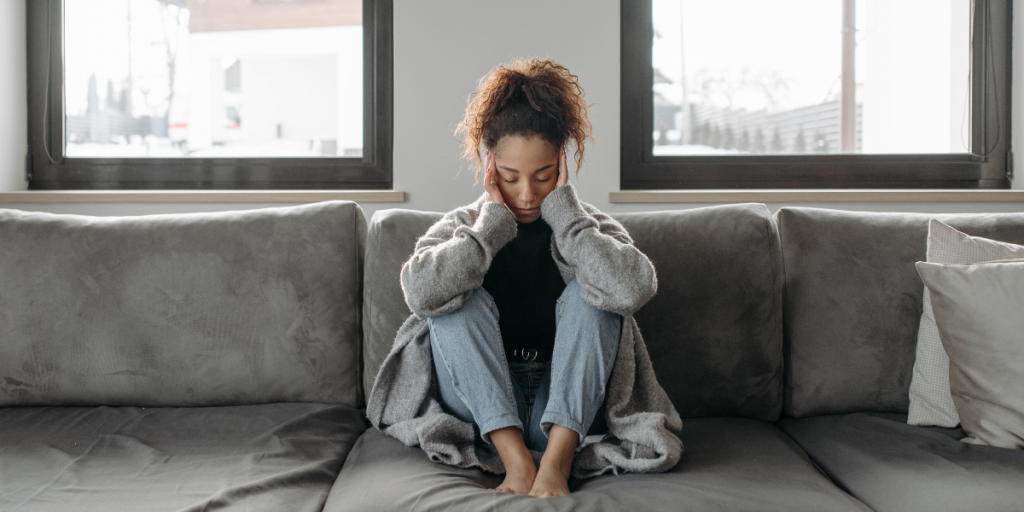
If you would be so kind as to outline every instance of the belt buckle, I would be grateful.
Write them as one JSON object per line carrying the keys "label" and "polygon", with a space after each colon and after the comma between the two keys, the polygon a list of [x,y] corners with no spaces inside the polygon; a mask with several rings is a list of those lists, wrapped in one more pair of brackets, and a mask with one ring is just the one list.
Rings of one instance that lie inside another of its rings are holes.
{"label": "belt buckle", "polygon": [[518,357],[522,359],[522,362],[531,362],[536,360],[539,356],[539,350],[533,349],[513,349],[513,357]]}

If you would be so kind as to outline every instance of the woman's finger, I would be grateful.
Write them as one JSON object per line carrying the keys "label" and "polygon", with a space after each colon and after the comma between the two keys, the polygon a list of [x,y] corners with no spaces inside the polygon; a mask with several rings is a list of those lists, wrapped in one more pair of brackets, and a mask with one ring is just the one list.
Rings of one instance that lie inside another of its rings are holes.
{"label": "woman's finger", "polygon": [[494,160],[492,155],[488,152],[487,156],[484,182],[484,186],[488,201],[503,205],[505,203],[497,186],[496,179],[497,174],[494,168]]}
{"label": "woman's finger", "polygon": [[558,176],[556,184],[559,187],[568,184],[567,154],[563,143],[561,157],[559,160],[558,171]]}

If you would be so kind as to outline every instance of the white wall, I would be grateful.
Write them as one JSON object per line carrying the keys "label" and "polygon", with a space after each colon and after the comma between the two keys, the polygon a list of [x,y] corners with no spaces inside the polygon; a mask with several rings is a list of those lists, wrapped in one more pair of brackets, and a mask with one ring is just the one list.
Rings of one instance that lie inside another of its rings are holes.
{"label": "white wall", "polygon": [[[548,56],[559,60],[578,75],[592,105],[595,142],[587,148],[587,163],[574,180],[583,199],[608,212],[697,208],[704,204],[610,204],[607,193],[619,189],[619,2],[615,0],[523,0],[513,4],[496,0],[451,0],[444,2],[395,0],[394,13],[395,134],[394,189],[407,192],[407,203],[368,203],[361,205],[369,218],[374,210],[391,207],[443,211],[473,201],[483,190],[474,185],[468,164],[459,160],[460,147],[453,133],[477,80],[495,65],[518,56]],[[804,205],[868,211],[970,212],[1021,211],[1021,203],[818,203]],[[260,206],[213,204],[181,205],[17,205],[23,209],[103,215],[190,211],[210,211]],[[1024,148],[1023,100],[1019,88],[1014,90],[1015,139],[1017,148]],[[1019,175],[1024,174],[1024,149],[1017,151]],[[0,68],[0,73],[24,74],[24,68]],[[1024,84],[1021,65],[1013,71],[1018,84]],[[1013,0],[1019,13],[1024,13],[1024,0]],[[790,204],[769,204],[772,210]],[[1023,51],[1013,61],[1022,62]],[[1022,188],[1023,176],[1015,184]]]}
{"label": "white wall", "polygon": [[0,191],[24,190],[27,185],[24,178],[25,158],[27,151],[27,92],[25,2],[16,0],[0,1]]}

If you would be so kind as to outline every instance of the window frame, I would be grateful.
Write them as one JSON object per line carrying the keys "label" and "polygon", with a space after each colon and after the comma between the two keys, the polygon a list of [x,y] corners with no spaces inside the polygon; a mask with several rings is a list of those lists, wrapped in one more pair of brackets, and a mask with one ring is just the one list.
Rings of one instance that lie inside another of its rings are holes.
{"label": "window frame", "polygon": [[[653,156],[653,75],[652,52],[653,30],[651,0],[621,0],[621,76],[620,190],[676,189],[1008,189],[1012,170],[1010,148],[1010,106],[1012,7],[1008,1],[975,0],[972,18],[971,79],[971,154],[865,154]],[[987,156],[983,154],[986,147],[994,147]]]}
{"label": "window frame", "polygon": [[[393,189],[393,0],[363,0],[363,157],[257,158],[65,158],[65,120],[63,74],[63,42],[64,0],[26,1],[28,76],[28,123],[29,145],[27,176],[30,190],[140,190],[163,189],[194,190],[256,189],[300,190],[305,189]],[[49,137],[44,139],[44,128],[48,124]]]}

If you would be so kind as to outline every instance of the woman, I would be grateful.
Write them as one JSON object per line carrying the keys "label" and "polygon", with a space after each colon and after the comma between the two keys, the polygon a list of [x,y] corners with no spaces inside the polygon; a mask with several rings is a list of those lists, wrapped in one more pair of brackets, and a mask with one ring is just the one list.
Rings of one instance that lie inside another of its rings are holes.
{"label": "woman", "polygon": [[[632,314],[656,293],[655,269],[617,222],[578,199],[568,177],[566,143],[574,145],[577,173],[591,129],[582,87],[566,67],[549,60],[530,59],[499,66],[481,80],[479,92],[472,95],[457,133],[463,135],[464,156],[484,168],[484,195],[472,204],[446,214],[420,238],[400,277],[406,300],[413,314],[398,333],[394,347],[382,366],[368,401],[367,414],[373,425],[409,445],[420,445],[433,460],[463,467],[477,466],[507,475],[497,491],[541,497],[569,494],[568,478],[627,471],[665,471],[679,461],[681,419],[656,380]],[[601,441],[583,446],[588,434],[602,436]]]}

